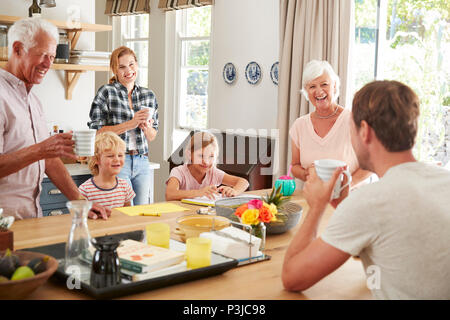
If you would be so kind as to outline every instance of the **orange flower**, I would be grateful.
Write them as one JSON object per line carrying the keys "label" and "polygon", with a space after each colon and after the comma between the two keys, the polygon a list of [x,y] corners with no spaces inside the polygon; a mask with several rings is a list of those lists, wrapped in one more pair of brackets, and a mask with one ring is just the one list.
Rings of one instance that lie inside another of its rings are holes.
{"label": "orange flower", "polygon": [[248,209],[248,205],[246,204],[244,204],[242,205],[236,209],[235,213],[234,214],[239,217],[241,217],[244,211],[246,211]]}
{"label": "orange flower", "polygon": [[259,218],[262,222],[267,223],[268,223],[273,220],[273,215],[269,208],[265,207],[267,206],[262,206],[259,210]]}

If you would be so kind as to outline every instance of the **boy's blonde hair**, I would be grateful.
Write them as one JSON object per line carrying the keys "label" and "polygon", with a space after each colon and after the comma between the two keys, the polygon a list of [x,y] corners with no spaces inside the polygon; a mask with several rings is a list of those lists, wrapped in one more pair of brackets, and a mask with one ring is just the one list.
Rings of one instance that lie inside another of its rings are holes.
{"label": "boy's blonde hair", "polygon": [[219,149],[216,137],[212,134],[208,132],[201,131],[195,133],[191,138],[189,142],[186,146],[184,152],[185,163],[189,164],[192,163],[192,154],[196,151],[200,149],[204,149],[211,144],[213,144],[215,151],[215,160],[218,157]]}
{"label": "boy's blonde hair", "polygon": [[97,160],[99,159],[100,154],[106,151],[111,150],[123,150],[125,153],[126,147],[125,142],[115,133],[111,131],[107,131],[102,133],[97,133],[95,140],[95,151],[94,156],[89,157],[88,166],[93,176],[99,175],[99,169],[97,164]]}

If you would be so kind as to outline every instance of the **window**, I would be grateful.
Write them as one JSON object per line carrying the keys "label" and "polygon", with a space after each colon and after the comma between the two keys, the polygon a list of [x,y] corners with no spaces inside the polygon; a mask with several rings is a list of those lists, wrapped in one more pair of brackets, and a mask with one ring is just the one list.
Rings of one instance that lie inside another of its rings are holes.
{"label": "window", "polygon": [[416,158],[422,161],[441,161],[445,164],[450,158],[450,143],[448,135],[450,125],[447,119],[450,108],[450,37],[450,2],[446,0],[355,0],[355,44],[353,53],[354,87],[357,91],[366,83],[375,79],[397,80],[410,86],[419,96],[421,105],[421,115],[419,119],[419,129],[415,147],[413,151]]}
{"label": "window", "polygon": [[149,57],[148,53],[149,49],[149,14],[144,14],[142,15],[135,15],[118,17],[120,20],[120,44],[128,47],[134,51],[137,57],[139,67],[138,72],[137,84],[148,88],[148,67]]}
{"label": "window", "polygon": [[186,9],[177,11],[177,22],[176,51],[177,77],[176,82],[177,102],[177,127],[185,129],[205,129],[207,125],[208,99],[208,89],[210,46],[211,12],[211,6],[205,6],[203,7]]}

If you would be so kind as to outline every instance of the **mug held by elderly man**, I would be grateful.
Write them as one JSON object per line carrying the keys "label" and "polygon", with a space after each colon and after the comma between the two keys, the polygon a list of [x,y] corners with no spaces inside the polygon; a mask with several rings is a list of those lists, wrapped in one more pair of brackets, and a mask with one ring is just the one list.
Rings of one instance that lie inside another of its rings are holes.
{"label": "mug held by elderly man", "polygon": [[[59,134],[49,137],[42,105],[32,89],[34,85],[42,83],[55,58],[58,35],[58,29],[49,22],[39,18],[27,18],[15,22],[8,31],[8,40],[9,60],[4,69],[0,69],[0,103],[2,107],[0,111],[0,201],[5,211],[4,215],[13,216],[17,219],[41,217],[42,211],[39,202],[42,181],[45,173],[69,200],[79,199],[81,195],[59,157],[66,157],[76,159],[73,149],[72,133]],[[108,214],[103,208],[95,206],[90,216],[96,216],[96,211],[106,218]]]}

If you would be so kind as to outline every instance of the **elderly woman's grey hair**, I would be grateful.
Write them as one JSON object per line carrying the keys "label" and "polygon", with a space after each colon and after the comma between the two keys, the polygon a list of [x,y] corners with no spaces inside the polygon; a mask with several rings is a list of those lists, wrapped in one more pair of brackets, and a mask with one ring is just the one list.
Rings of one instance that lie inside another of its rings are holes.
{"label": "elderly woman's grey hair", "polygon": [[9,28],[8,33],[8,56],[10,57],[12,53],[12,47],[14,42],[18,41],[22,43],[26,52],[31,48],[37,45],[35,40],[35,36],[41,31],[46,33],[50,36],[55,39],[56,43],[58,43],[59,37],[58,30],[56,26],[46,20],[37,17],[28,18],[22,19],[16,22]]}
{"label": "elderly woman's grey hair", "polygon": [[306,85],[311,81],[318,77],[322,76],[325,72],[335,82],[336,86],[336,91],[333,97],[333,102],[335,102],[339,96],[340,90],[340,81],[339,77],[335,72],[332,67],[327,61],[323,60],[324,61],[316,60],[310,60],[304,68],[303,72],[302,81],[302,87],[301,91],[307,101],[309,101],[308,94],[306,90]]}

